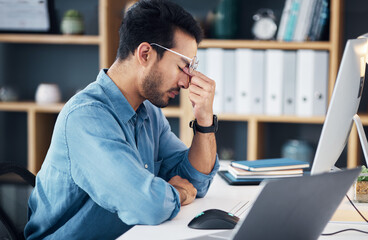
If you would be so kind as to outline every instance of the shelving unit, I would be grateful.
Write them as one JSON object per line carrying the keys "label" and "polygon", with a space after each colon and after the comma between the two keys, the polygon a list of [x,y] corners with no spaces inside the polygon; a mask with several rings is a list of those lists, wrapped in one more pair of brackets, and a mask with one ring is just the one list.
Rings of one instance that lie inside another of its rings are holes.
{"label": "shelving unit", "polygon": [[[99,64],[100,68],[107,68],[114,62],[118,45],[118,30],[121,23],[121,11],[124,7],[127,1],[115,0],[98,0],[98,18],[99,34],[95,36],[82,35],[80,36],[69,36],[57,34],[0,34],[0,42],[5,43],[28,44],[48,44],[71,45],[96,45],[99,49]],[[28,157],[27,162],[29,170],[34,173],[38,172],[46,155],[51,139],[53,129],[56,117],[62,108],[64,104],[40,105],[33,102],[0,102],[0,111],[15,112],[27,112],[27,141]],[[172,109],[168,111],[168,115],[173,116],[180,115],[180,109]]]}
{"label": "shelving unit", "polygon": [[[330,23],[329,28],[330,30],[329,41],[323,42],[290,42],[268,41],[238,40],[205,40],[200,45],[201,48],[223,48],[228,49],[241,48],[295,50],[301,49],[324,50],[329,51],[329,71],[328,92],[330,100],[332,94],[334,85],[338,70],[341,57],[342,43],[342,18],[343,0],[330,0]],[[232,114],[219,114],[219,120],[224,121],[240,121],[248,123],[247,148],[247,159],[252,160],[263,158],[263,144],[265,139],[264,132],[264,126],[268,123],[290,123],[313,124],[323,124],[325,117],[314,117],[306,118],[294,116],[255,116]],[[347,166],[352,167],[358,165],[359,157],[359,150],[360,145],[357,134],[355,129],[353,129],[349,139],[348,148],[348,158]],[[364,125],[368,124],[366,116],[362,116],[362,120]]]}
{"label": "shelving unit", "polygon": [[[35,44],[86,45],[96,45],[99,49],[99,68],[107,68],[113,63],[118,45],[118,36],[117,32],[121,22],[121,12],[127,1],[115,0],[99,0],[98,14],[99,36],[70,36],[35,34],[0,34],[0,42],[7,43]],[[233,49],[238,48],[295,50],[302,49],[325,50],[329,52],[329,75],[328,90],[330,99],[332,93],[341,57],[342,41],[342,0],[331,0],[330,23],[330,32],[329,41],[323,42],[288,42],[241,40],[218,40],[206,39],[200,44],[199,48],[220,48]],[[39,105],[33,102],[0,102],[0,111],[27,112],[28,140],[28,169],[34,173],[39,170],[47,151],[56,117],[65,104]],[[277,123],[323,124],[324,117],[313,117],[305,118],[294,116],[276,116],[254,115],[220,114],[219,121],[235,121],[247,123],[247,159],[252,160],[259,159],[264,155],[263,148],[265,140],[264,129],[266,124]],[[193,134],[187,123],[193,118],[191,103],[188,99],[188,91],[182,90],[180,96],[180,106],[164,108],[163,112],[167,117],[179,119],[179,125],[180,137],[186,145],[190,146]],[[359,157],[359,142],[357,134],[353,129],[348,146],[348,168],[357,165]],[[364,125],[368,127],[368,115],[361,116]]]}

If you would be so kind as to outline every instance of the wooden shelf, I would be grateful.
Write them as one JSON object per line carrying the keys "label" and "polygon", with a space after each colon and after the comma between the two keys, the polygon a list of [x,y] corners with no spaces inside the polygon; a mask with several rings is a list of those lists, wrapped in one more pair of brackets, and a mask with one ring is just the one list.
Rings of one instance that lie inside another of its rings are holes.
{"label": "wooden shelf", "polygon": [[304,49],[325,50],[330,50],[332,46],[330,42],[293,42],[273,41],[239,40],[225,40],[209,39],[205,39],[200,43],[199,48],[219,48],[232,49],[241,48],[264,49],[278,49],[291,50]]}
{"label": "wooden shelf", "polygon": [[361,120],[363,125],[366,126],[368,126],[368,114],[366,113],[358,113],[358,117],[359,116]]}
{"label": "wooden shelf", "polygon": [[89,45],[100,45],[101,41],[99,36],[85,35],[66,35],[36,34],[0,34],[0,42],[15,43],[22,43],[45,44],[68,44]]}
{"label": "wooden shelf", "polygon": [[229,114],[219,114],[218,117],[220,121],[245,121],[266,122],[270,122],[289,123],[293,123],[314,124],[323,124],[325,117],[321,116],[322,117],[311,117],[289,116],[279,116],[257,115],[249,115]]}
{"label": "wooden shelf", "polygon": [[[30,102],[0,102],[0,111],[15,111],[22,112],[33,111],[43,113],[59,113],[63,107],[65,103],[47,104],[38,104],[34,102],[28,101]],[[179,107],[167,107],[162,109],[163,112],[166,117],[181,117],[183,114],[183,110]]]}
{"label": "wooden shelf", "polygon": [[30,102],[0,102],[0,110],[3,111],[16,111],[23,112],[31,111],[47,113],[59,113],[64,105],[64,103],[48,104],[38,104],[34,102],[28,101]]}
{"label": "wooden shelf", "polygon": [[0,110],[2,111],[6,111],[23,112],[27,112],[34,104],[30,102],[0,102]]}
{"label": "wooden shelf", "polygon": [[183,114],[183,110],[179,107],[165,107],[167,108],[163,108],[162,111],[166,117],[172,117],[176,118],[176,117],[180,118]]}

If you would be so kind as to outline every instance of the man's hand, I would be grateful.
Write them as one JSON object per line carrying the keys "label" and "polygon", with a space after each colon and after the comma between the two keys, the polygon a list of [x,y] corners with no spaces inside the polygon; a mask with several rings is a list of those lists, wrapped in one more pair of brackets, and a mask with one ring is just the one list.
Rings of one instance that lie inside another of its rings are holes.
{"label": "man's hand", "polygon": [[186,74],[190,76],[189,94],[189,98],[192,104],[193,108],[194,117],[196,118],[199,125],[204,127],[211,126],[213,122],[213,103],[215,92],[215,88],[216,86],[215,81],[209,78],[203,74],[197,71],[190,73],[187,67],[183,69]]}
{"label": "man's hand", "polygon": [[194,201],[195,198],[197,193],[197,189],[186,179],[181,178],[181,177],[177,175],[170,179],[168,183],[172,185],[179,193],[180,197],[180,201],[182,206],[189,204]]}

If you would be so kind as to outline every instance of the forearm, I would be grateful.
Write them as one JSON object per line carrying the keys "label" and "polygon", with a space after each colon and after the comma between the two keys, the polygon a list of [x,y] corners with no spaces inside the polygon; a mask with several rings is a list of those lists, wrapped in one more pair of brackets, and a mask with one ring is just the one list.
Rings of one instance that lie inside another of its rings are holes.
{"label": "forearm", "polygon": [[214,133],[204,133],[196,132],[193,138],[192,144],[189,151],[188,157],[191,164],[196,169],[200,172],[205,174],[209,174],[213,169],[216,159],[216,139]]}

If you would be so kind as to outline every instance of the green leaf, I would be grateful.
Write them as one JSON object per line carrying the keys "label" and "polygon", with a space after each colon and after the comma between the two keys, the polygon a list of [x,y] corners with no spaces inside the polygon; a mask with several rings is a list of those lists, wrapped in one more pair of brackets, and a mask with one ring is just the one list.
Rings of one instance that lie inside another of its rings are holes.
{"label": "green leaf", "polygon": [[[368,181],[368,176],[359,176],[357,180],[358,181]],[[361,172],[362,173],[368,174],[368,168],[366,168],[363,164]]]}

